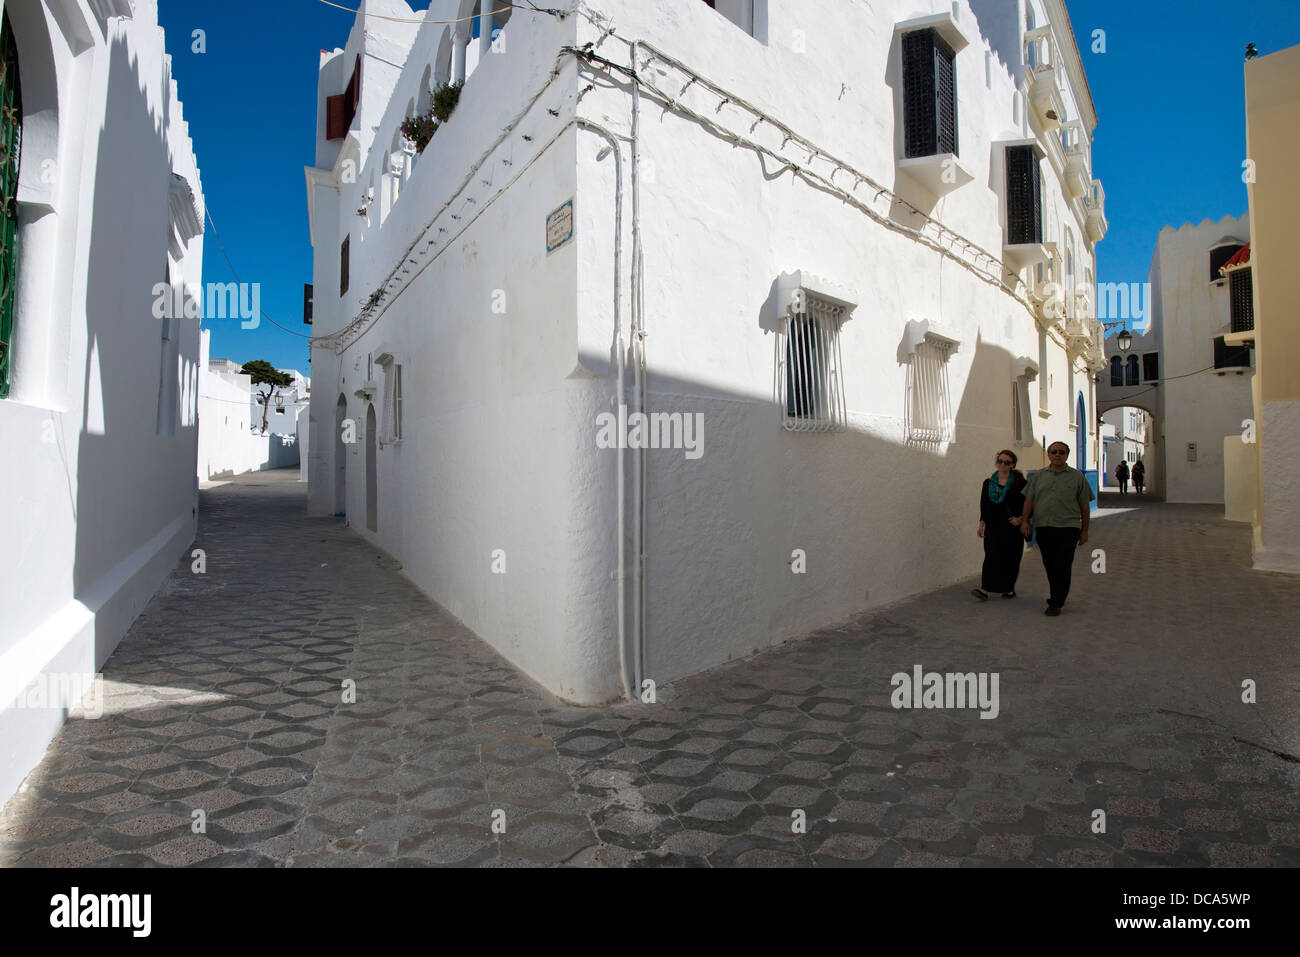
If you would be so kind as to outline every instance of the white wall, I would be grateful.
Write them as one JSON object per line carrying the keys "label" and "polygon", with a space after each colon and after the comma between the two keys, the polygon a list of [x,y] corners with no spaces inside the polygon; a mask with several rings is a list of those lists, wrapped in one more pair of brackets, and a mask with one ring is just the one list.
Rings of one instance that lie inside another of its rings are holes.
{"label": "white wall", "polygon": [[[1161,230],[1157,245],[1161,293],[1152,324],[1160,343],[1163,404],[1166,413],[1163,431],[1168,502],[1224,503],[1224,479],[1223,438],[1242,435],[1242,421],[1253,417],[1249,368],[1244,374],[1207,372],[1182,378],[1171,378],[1213,366],[1213,338],[1229,332],[1230,311],[1228,282],[1209,283],[1209,247],[1225,235],[1250,240],[1249,215],[1245,215]],[[1187,443],[1197,444],[1196,461],[1188,461]]]}
{"label": "white wall", "polygon": [[[194,200],[194,219],[201,230],[203,190],[152,0],[136,1],[133,18],[96,22],[95,4],[64,2],[57,18],[38,0],[7,0],[3,5],[17,34],[25,106],[19,211],[21,249],[14,340],[15,372],[11,397],[0,403],[0,524],[6,540],[0,586],[0,796],[14,790],[63,721],[64,711],[6,707],[14,694],[49,673],[94,673],[111,654],[124,632],[193,539],[195,524],[196,401],[199,341],[197,320],[174,319],[164,341],[160,322],[151,318],[154,286],[163,281],[167,224],[176,223],[168,198],[173,171],[183,177]],[[182,254],[168,260],[173,284],[201,282],[202,234],[182,243]]]}
{"label": "white wall", "polygon": [[[625,332],[630,321],[633,205],[630,150],[571,119],[630,135],[631,100],[625,91],[592,82],[568,57],[548,87],[559,46],[590,43],[620,63],[629,51],[584,19],[516,16],[504,30],[507,52],[486,57],[469,78],[456,113],[419,158],[388,216],[357,216],[364,189],[383,175],[386,149],[426,66],[436,59],[444,28],[427,25],[411,38],[373,23],[364,40],[405,66],[399,79],[376,71],[388,105],[358,120],[359,144],[319,150],[308,180],[316,271],[310,509],[333,515],[341,448],[348,522],[368,540],[400,557],[406,574],[507,657],[562,697],[590,703],[619,695],[617,452],[596,448],[596,415],[614,408],[615,300]],[[1012,359],[1039,355],[1039,331],[1026,303],[961,266],[660,105],[642,102],[640,193],[649,409],[704,415],[704,456],[690,461],[677,449],[647,453],[646,675],[662,682],[841,619],[864,608],[961,579],[979,568],[979,542],[970,532],[974,498],[999,448],[1012,445]],[[952,5],[891,3],[872,12],[843,4],[765,3],[766,45],[699,3],[658,6],[601,0],[620,37],[656,43],[1000,258],[1003,238],[1000,141],[1026,134],[1011,75],[979,33],[1020,36],[1017,13],[961,7],[961,22],[975,42],[958,57],[962,155],[975,180],[940,200],[897,170],[897,21]],[[773,390],[777,276],[800,268],[856,290],[858,308],[841,333],[850,430],[836,435],[788,435]],[[934,450],[908,446],[903,426],[906,372],[898,354],[909,320],[948,325],[962,343],[949,368],[957,440]],[[1040,467],[1042,445],[1059,438],[1074,446],[1073,403],[1078,390],[1087,396],[1088,467],[1096,468],[1095,407],[1084,363],[1075,360],[1074,393],[1059,325],[1047,337],[1047,402],[1020,465]],[[367,413],[372,403],[385,430],[385,354],[403,366],[405,436],[396,444],[376,442],[378,530],[367,529]],[[1088,270],[1094,267],[1079,213],[1044,163],[1048,237],[1063,245],[1067,224]],[[546,216],[575,198],[575,240],[548,255],[543,235]],[[339,243],[350,235],[350,290],[337,299]],[[337,405],[341,395],[358,441],[340,447]],[[342,82],[327,55],[319,96],[338,93]],[[364,301],[392,275],[397,286],[363,317]],[[464,16],[466,4],[433,3],[430,17]],[[790,575],[794,548],[808,551],[809,574]],[[789,49],[796,28],[817,56]],[[354,148],[356,183],[342,175]],[[506,574],[492,573],[496,551],[505,556]],[[525,101],[541,89],[541,99],[520,118]],[[345,339],[319,341],[355,322]]]}

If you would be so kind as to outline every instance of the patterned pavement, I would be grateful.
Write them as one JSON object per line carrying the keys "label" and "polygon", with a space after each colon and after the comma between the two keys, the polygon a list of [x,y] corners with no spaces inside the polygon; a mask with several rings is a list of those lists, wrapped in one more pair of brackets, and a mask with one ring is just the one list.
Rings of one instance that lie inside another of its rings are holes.
{"label": "patterned pavement", "polygon": [[[1105,498],[1089,546],[1106,551],[1107,573],[1091,575],[1081,555],[1065,616],[1042,616],[1045,582],[1036,552],[1027,552],[1018,600],[975,603],[968,582],[865,614],[843,627],[659,688],[659,703],[584,710],[559,704],[421,595],[389,560],[333,520],[308,519],[296,471],[251,475],[203,492],[199,547],[207,552],[206,576],[181,563],[106,665],[105,717],[70,721],[0,818],[0,864],[11,866],[430,866],[991,866],[1300,866],[1300,675],[1293,625],[1300,579],[1248,571],[1249,533],[1208,508]],[[983,721],[976,710],[897,710],[891,706],[891,675],[924,671],[999,673],[1000,714]],[[340,681],[355,680],[356,703],[341,702]],[[1256,683],[1257,703],[1242,703],[1242,681]]]}

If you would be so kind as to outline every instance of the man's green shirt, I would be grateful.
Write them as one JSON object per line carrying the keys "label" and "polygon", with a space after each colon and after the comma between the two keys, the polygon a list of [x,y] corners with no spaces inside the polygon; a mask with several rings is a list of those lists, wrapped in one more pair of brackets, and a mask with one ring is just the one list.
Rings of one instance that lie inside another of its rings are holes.
{"label": "man's green shirt", "polygon": [[1062,472],[1054,472],[1049,468],[1044,468],[1031,475],[1022,493],[1026,499],[1033,502],[1031,521],[1034,526],[1081,528],[1081,507],[1087,507],[1095,497],[1083,473],[1067,465]]}

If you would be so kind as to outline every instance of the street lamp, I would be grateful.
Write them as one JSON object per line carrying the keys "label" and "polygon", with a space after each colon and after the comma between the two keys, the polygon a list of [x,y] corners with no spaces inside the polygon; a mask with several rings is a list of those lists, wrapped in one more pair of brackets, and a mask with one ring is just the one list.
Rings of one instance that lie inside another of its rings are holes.
{"label": "street lamp", "polygon": [[1125,329],[1117,336],[1117,343],[1121,353],[1127,353],[1131,346],[1133,337],[1129,330]]}

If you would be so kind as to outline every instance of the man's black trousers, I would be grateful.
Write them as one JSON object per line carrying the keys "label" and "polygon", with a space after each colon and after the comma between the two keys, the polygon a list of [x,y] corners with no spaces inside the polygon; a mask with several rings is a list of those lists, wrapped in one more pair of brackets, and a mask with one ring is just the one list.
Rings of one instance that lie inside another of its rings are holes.
{"label": "man's black trousers", "polygon": [[1081,533],[1079,528],[1036,526],[1035,531],[1036,539],[1050,586],[1050,604],[1057,608],[1063,607],[1070,589],[1072,566]]}

